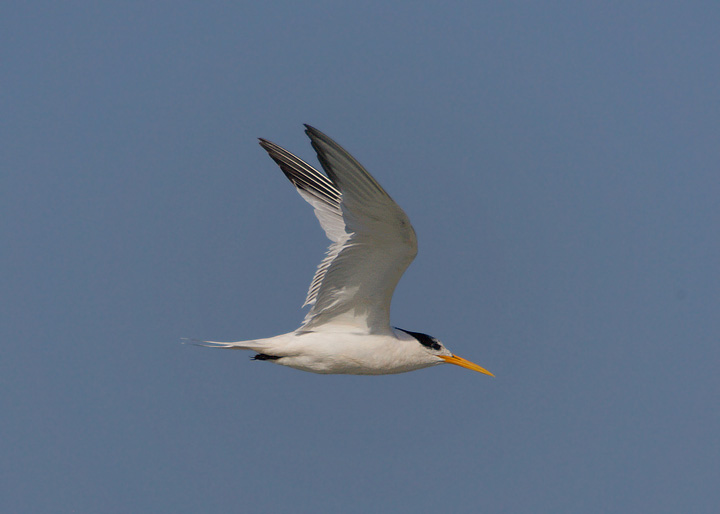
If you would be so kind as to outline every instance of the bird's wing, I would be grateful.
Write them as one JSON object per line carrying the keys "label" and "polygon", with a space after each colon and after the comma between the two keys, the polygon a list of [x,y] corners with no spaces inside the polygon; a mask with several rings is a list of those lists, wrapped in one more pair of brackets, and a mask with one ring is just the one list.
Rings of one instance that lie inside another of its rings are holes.
{"label": "bird's wing", "polygon": [[305,305],[312,305],[303,323],[302,330],[318,330],[325,325],[329,327],[342,325],[370,333],[390,331],[389,316],[391,297],[400,278],[417,253],[416,235],[407,216],[368,172],[348,153],[330,138],[306,124],[306,132],[309,137],[327,177],[294,155],[271,142],[260,138],[260,143],[297,189],[301,196],[313,206],[316,215],[327,236],[332,242],[311,283]]}

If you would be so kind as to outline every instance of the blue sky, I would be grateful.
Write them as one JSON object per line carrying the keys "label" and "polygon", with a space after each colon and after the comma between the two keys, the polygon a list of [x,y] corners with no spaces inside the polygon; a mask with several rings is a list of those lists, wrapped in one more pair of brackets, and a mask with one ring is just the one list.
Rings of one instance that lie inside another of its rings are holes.
{"label": "blue sky", "polygon": [[[717,512],[720,507],[720,378],[720,179],[720,9],[715,2],[304,2],[38,2],[7,5],[0,21],[0,237],[0,295],[1,508],[2,512],[512,512]],[[398,286],[392,312],[394,325],[435,335],[458,354],[493,371],[495,379],[449,365],[388,377],[320,376],[249,360],[250,354],[183,346],[182,336],[235,341],[293,331],[305,316],[299,305],[327,243],[310,209],[256,142],[262,136],[315,163],[301,123],[316,125],[355,155],[407,212],[419,236],[420,253]]]}

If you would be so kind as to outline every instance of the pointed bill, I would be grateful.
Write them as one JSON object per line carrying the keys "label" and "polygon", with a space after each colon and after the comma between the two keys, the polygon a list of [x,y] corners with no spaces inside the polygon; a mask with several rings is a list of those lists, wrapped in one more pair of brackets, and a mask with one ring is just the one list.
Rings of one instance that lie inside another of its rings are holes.
{"label": "pointed bill", "polygon": [[475,371],[489,375],[495,377],[492,373],[485,369],[467,360],[462,358],[455,355],[450,356],[446,356],[440,355],[439,357],[447,363],[456,365]]}

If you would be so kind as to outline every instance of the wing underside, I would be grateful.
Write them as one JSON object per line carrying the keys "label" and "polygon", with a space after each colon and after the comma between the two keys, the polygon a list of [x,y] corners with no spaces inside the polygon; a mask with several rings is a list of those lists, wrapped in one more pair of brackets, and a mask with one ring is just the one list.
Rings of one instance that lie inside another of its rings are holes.
{"label": "wing underside", "polygon": [[306,201],[313,206],[315,214],[331,243],[312,280],[305,303],[312,306],[304,320],[301,330],[317,330],[338,325],[351,326],[371,334],[390,331],[389,314],[392,295],[400,278],[417,253],[417,243],[415,233],[406,215],[367,171],[348,153],[331,139],[315,129],[306,125],[308,135],[327,177],[296,156],[271,142],[261,139],[260,143]]}

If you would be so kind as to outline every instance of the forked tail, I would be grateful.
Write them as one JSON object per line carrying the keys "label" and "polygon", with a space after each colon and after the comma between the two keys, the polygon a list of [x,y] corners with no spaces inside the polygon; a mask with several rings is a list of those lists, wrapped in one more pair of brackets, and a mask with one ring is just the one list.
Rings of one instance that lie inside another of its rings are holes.
{"label": "forked tail", "polygon": [[184,344],[191,344],[197,346],[212,348],[248,350],[260,352],[266,347],[261,341],[253,340],[234,342],[224,342],[210,341],[187,338],[182,338]]}

